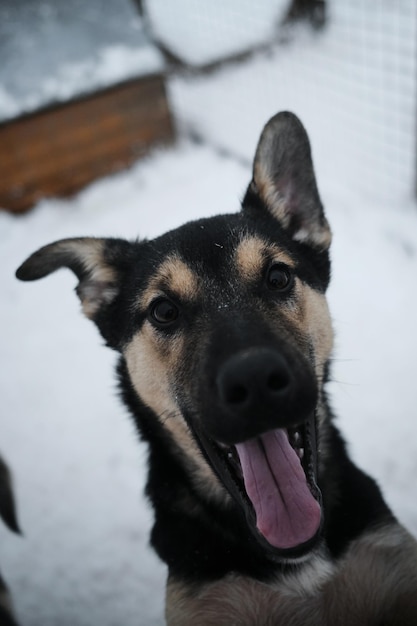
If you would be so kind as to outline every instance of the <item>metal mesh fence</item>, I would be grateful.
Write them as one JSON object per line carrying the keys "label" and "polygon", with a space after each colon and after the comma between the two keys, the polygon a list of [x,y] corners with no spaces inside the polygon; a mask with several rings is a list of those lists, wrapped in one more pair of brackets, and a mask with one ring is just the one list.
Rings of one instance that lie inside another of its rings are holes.
{"label": "metal mesh fence", "polygon": [[288,2],[264,0],[254,3],[249,0],[201,3],[196,0],[177,0],[174,4],[154,0],[148,3],[150,23],[158,38],[186,64],[203,65],[229,55],[244,52],[250,48],[256,51],[245,62],[220,66],[210,73],[173,73],[169,82],[169,93],[180,127],[185,131],[190,131],[216,146],[249,161],[260,129],[269,116],[282,109],[290,109],[299,114],[311,134],[319,177],[340,182],[361,191],[377,201],[393,202],[413,196],[415,191],[415,155],[417,3],[413,0],[350,0],[329,0],[327,4],[328,22],[319,33],[305,27],[297,27],[289,34],[280,28],[280,21],[288,8]]}

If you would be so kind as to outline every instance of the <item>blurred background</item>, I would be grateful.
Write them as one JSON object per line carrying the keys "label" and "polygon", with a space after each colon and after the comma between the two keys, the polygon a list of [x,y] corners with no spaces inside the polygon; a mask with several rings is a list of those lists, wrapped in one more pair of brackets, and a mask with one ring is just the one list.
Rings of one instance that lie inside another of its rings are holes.
{"label": "blurred background", "polygon": [[135,0],[1,0],[0,9],[0,193],[1,369],[0,450],[13,472],[22,538],[0,527],[0,569],[12,592],[19,622],[24,626],[163,625],[163,597],[166,572],[147,545],[152,516],[143,496],[146,453],[118,399],[113,373],[115,356],[103,347],[94,327],[81,316],[73,290],[76,279],[63,271],[37,284],[18,284],[13,275],[17,266],[38,247],[58,238],[78,235],[151,237],[188,219],[237,209],[250,177],[253,154],[262,126],[279,110],[292,110],[301,118],[310,136],[319,187],[334,232],[333,279],[329,294],[337,336],[330,390],[340,425],[356,461],[378,479],[391,507],[410,530],[417,535],[417,499],[413,478],[417,469],[417,393],[415,389],[417,232],[416,189],[416,154],[417,4],[412,0],[212,0]]}

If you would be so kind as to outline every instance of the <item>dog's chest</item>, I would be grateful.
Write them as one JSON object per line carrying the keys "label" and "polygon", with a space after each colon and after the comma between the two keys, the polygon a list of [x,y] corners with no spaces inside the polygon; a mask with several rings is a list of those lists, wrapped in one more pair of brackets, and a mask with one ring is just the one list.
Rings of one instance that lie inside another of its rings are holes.
{"label": "dog's chest", "polygon": [[187,626],[193,624],[204,626],[263,626],[276,626],[280,624],[298,626],[317,623],[318,615],[317,591],[320,585],[330,574],[330,565],[321,559],[312,566],[304,568],[300,573],[289,576],[278,583],[266,584],[247,577],[231,575],[219,581],[197,588],[184,587],[181,583],[169,581],[167,589],[167,607],[166,614],[168,626]]}

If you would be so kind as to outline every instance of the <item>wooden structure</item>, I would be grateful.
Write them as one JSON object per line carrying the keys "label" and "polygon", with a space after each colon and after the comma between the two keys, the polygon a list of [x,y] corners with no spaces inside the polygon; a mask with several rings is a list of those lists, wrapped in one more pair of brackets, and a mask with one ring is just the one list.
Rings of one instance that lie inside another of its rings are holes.
{"label": "wooden structure", "polygon": [[151,75],[128,81],[90,95],[29,114],[0,124],[0,208],[21,214],[41,198],[49,196],[68,196],[95,179],[126,167],[156,144],[172,142],[173,138],[173,128],[162,75]]}

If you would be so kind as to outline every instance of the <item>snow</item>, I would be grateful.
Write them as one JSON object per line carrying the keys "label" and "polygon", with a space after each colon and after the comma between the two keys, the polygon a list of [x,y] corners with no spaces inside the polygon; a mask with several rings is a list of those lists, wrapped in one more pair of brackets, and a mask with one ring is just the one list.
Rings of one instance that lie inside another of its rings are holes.
{"label": "snow", "polygon": [[161,72],[164,66],[162,55],[151,43],[133,3],[125,0],[91,0],[87,3],[78,0],[60,1],[46,0],[36,3],[26,0],[16,3],[11,0],[4,0],[0,5],[0,56],[2,60],[0,92],[0,120],[5,120],[57,102],[63,102],[128,79]]}
{"label": "snow", "polygon": [[[417,4],[411,0],[402,0],[400,9],[387,2],[370,3],[354,0],[354,8],[344,0],[333,0],[329,5],[331,11],[328,29],[318,35],[300,27],[286,45],[277,46],[268,52],[257,53],[251,63],[236,66],[232,73],[228,67],[219,72],[198,79],[181,76],[170,82],[170,96],[183,128],[196,134],[217,147],[250,162],[261,125],[278,110],[287,109],[299,115],[308,129],[314,149],[318,176],[333,178],[371,198],[384,202],[395,201],[415,192],[415,159],[408,156],[415,151],[415,77],[417,73]],[[253,22],[246,16],[248,29]]]}
{"label": "snow", "polygon": [[[169,89],[183,137],[174,148],[156,152],[127,171],[97,182],[70,200],[44,200],[24,218],[0,214],[1,347],[1,451],[14,473],[23,538],[14,536],[0,526],[0,568],[11,588],[22,626],[116,626],[160,626],[163,622],[163,590],[167,571],[147,546],[152,515],[142,493],[145,480],[146,452],[118,398],[112,371],[116,356],[104,346],[94,326],[82,316],[75,293],[76,278],[64,271],[36,283],[22,284],[14,279],[14,270],[36,247],[63,237],[80,235],[150,237],[192,218],[236,210],[250,176],[250,160],[259,133],[268,116],[283,108],[293,108],[303,119],[311,136],[320,190],[334,234],[332,283],[328,295],[337,335],[330,397],[354,459],[379,480],[390,506],[411,531],[417,535],[416,452],[417,435],[415,369],[417,291],[417,210],[411,194],[415,135],[411,110],[415,64],[405,54],[403,68],[399,47],[413,46],[414,25],[404,24],[406,9],[414,6],[402,0],[403,11],[394,12],[391,3],[379,1],[376,21],[381,27],[381,42],[403,24],[405,36],[392,47],[393,60],[390,66],[375,35],[366,49],[366,59],[359,59],[358,39],[349,40],[342,3],[334,0],[334,25],[318,39],[301,32],[291,44],[203,79],[172,78]],[[366,3],[354,2],[350,15],[353,33],[355,19],[370,20]],[[357,65],[366,76],[367,89],[357,77],[345,75]],[[190,128],[205,141],[199,146],[185,137]]]}
{"label": "snow", "polygon": [[263,45],[276,39],[278,23],[282,17],[287,3],[283,0],[272,2],[268,0],[258,0],[255,12],[251,0],[229,0],[225,2],[212,2],[202,3],[197,0],[178,0],[169,6],[164,0],[152,0],[146,3],[147,15],[154,37],[185,63],[195,66],[200,66],[247,51],[254,47]]}

